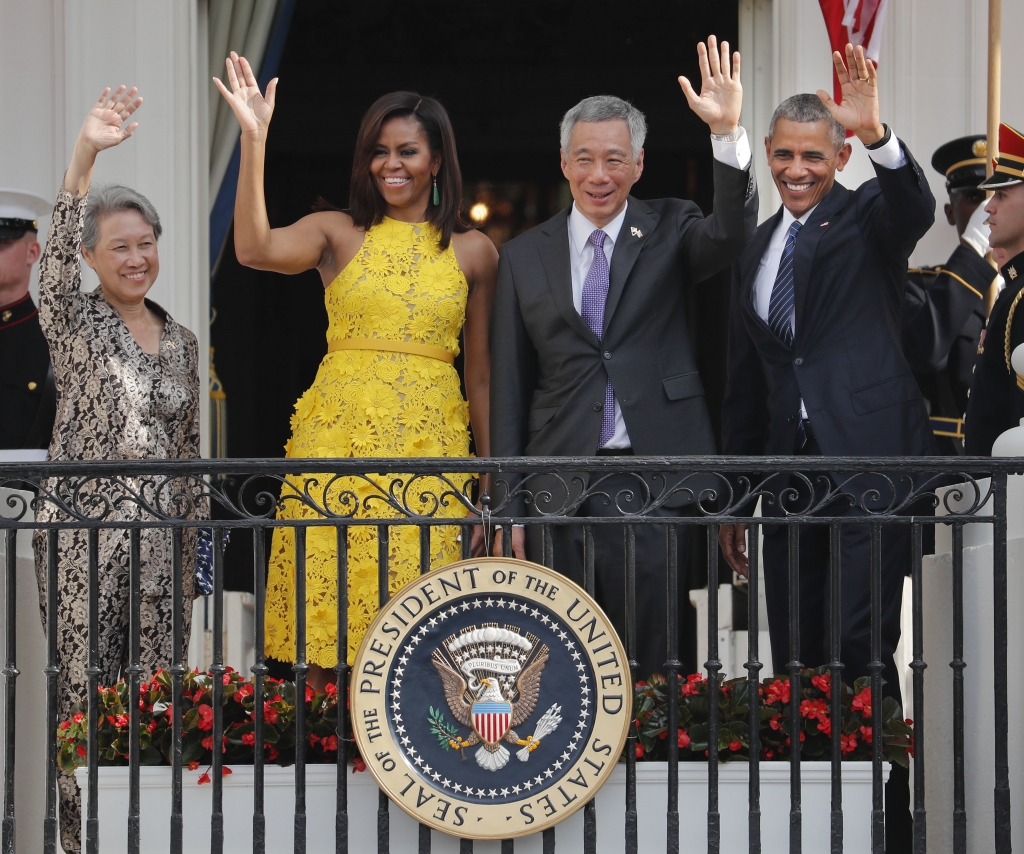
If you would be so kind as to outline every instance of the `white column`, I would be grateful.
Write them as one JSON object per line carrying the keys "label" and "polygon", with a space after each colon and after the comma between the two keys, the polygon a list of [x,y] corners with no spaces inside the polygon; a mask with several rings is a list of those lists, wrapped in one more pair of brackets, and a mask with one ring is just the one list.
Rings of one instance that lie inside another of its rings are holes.
{"label": "white column", "polygon": [[[161,272],[150,296],[199,337],[203,424],[207,424],[209,328],[208,171],[208,84],[206,38],[207,0],[179,0],[157,3],[150,0],[4,0],[0,5],[0,77],[7,85],[0,87],[0,186],[20,187],[54,199],[85,112],[105,86],[137,85],[146,102],[137,114],[140,127],[131,141],[99,157],[94,181],[125,183],[147,196],[158,210],[165,230],[160,242]],[[85,267],[85,289],[96,287],[96,277]],[[49,223],[41,223],[41,239]]]}

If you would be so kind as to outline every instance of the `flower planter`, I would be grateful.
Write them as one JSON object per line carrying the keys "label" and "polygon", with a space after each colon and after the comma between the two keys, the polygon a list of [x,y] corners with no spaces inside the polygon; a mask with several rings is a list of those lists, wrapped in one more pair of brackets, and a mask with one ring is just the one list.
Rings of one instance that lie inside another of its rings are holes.
{"label": "flower planter", "polygon": [[[789,763],[771,762],[761,764],[762,853],[789,852]],[[253,767],[233,765],[231,775],[223,778],[224,854],[250,854],[252,846]],[[641,761],[637,767],[639,850],[649,852],[665,851],[666,763]],[[803,851],[828,851],[831,801],[830,764],[825,762],[806,762],[802,764]],[[141,851],[165,853],[168,845],[171,769],[167,767],[140,768]],[[128,771],[123,767],[99,768],[99,852],[125,852],[127,844]],[[311,854],[334,852],[335,766],[307,766],[307,851]],[[843,784],[845,851],[857,852],[870,850],[871,766],[866,762],[843,762]],[[706,851],[707,767],[704,763],[679,763],[679,802],[682,851]],[[272,766],[265,769],[266,851],[291,851],[293,846],[294,768]],[[719,766],[722,851],[747,850],[747,763],[727,763]],[[369,773],[348,774],[349,851],[357,854],[376,850],[378,788]],[[624,832],[625,767],[621,764],[597,796],[598,852],[622,852]],[[183,783],[184,851],[209,850],[212,786],[198,786],[199,773],[185,770]],[[398,806],[390,806],[390,850],[396,854],[411,854],[417,850],[418,827]],[[558,854],[582,852],[583,814],[580,810],[555,829]],[[458,839],[434,831],[431,850],[437,854],[458,854]],[[516,854],[541,854],[541,837],[536,835],[516,840]],[[474,854],[499,854],[500,842],[476,842]],[[76,774],[85,796],[87,769],[79,769]],[[887,779],[889,766],[885,763],[883,775]]]}

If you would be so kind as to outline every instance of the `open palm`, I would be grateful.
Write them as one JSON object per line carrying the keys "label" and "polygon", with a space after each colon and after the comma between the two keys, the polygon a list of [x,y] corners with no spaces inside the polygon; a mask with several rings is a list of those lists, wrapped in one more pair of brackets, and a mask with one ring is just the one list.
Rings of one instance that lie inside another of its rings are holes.
{"label": "open palm", "polygon": [[269,125],[275,103],[277,79],[271,80],[268,84],[265,97],[260,92],[257,81],[249,63],[245,58],[232,51],[229,57],[225,60],[226,74],[230,87],[230,91],[219,78],[213,78],[215,84],[233,111],[243,132],[265,133]]}
{"label": "open palm", "polygon": [[740,119],[742,103],[742,87],[740,81],[740,56],[738,52],[730,54],[728,42],[723,41],[719,51],[716,36],[710,35],[706,45],[698,42],[698,55],[701,74],[701,90],[699,96],[694,90],[686,77],[680,77],[679,82],[691,108],[710,128],[713,133],[726,134],[735,131]]}
{"label": "open palm", "polygon": [[138,125],[137,121],[127,125],[125,123],[142,103],[143,99],[136,96],[137,87],[128,88],[122,85],[111,94],[111,88],[105,88],[86,117],[80,131],[79,138],[97,152],[117,145],[132,135]]}
{"label": "open palm", "polygon": [[825,90],[818,90],[817,94],[836,121],[858,136],[869,135],[868,142],[874,141],[880,128],[877,71],[873,63],[866,57],[862,46],[846,44],[846,62],[838,51],[833,53],[834,68],[841,87],[842,103],[837,105]]}

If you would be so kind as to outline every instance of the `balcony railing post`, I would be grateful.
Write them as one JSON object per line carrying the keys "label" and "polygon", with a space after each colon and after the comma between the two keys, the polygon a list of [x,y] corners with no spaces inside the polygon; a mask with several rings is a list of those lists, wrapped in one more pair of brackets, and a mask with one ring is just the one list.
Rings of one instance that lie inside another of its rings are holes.
{"label": "balcony railing post", "polygon": [[347,854],[349,826],[348,803],[347,745],[348,734],[345,715],[342,705],[343,699],[346,703],[350,668],[347,661],[348,647],[348,526],[339,524],[336,528],[337,560],[337,648],[336,683],[338,690],[337,741],[337,768],[335,846],[336,854]]}
{"label": "balcony railing post", "polygon": [[[390,599],[389,547],[389,536],[390,530],[387,525],[377,525],[378,547],[378,607],[382,610]],[[377,848],[378,854],[389,854],[390,846],[389,798],[384,791],[380,789],[378,797],[377,826]],[[465,548],[466,537],[464,530],[463,542]],[[396,702],[398,697],[392,697]]]}
{"label": "balcony railing post", "polygon": [[927,666],[923,659],[923,525],[916,521],[912,526],[912,615],[913,633],[912,648],[914,739],[914,831],[913,854],[927,854],[927,813],[925,805],[925,770],[924,671]]}
{"label": "balcony railing post", "polygon": [[844,833],[841,760],[842,756],[841,748],[842,722],[840,689],[843,666],[841,660],[842,613],[841,604],[842,577],[841,550],[842,528],[837,522],[829,525],[829,588],[828,592],[830,612],[830,658],[829,667],[831,691],[830,714],[832,722],[831,743],[831,796],[830,849],[833,854],[842,854]]}
{"label": "balcony railing post", "polygon": [[141,842],[140,791],[140,769],[139,699],[142,671],[140,660],[141,612],[140,592],[141,588],[141,563],[140,544],[141,532],[138,527],[132,527],[130,534],[129,602],[129,665],[127,669],[129,677],[128,699],[129,713],[129,799],[128,822],[128,854],[138,854]]}
{"label": "balcony railing post", "polygon": [[949,665],[953,670],[953,761],[954,765],[953,792],[953,854],[967,854],[967,824],[965,782],[964,727],[965,723],[964,702],[964,670],[966,666],[964,657],[963,523],[954,521],[952,530],[953,598],[953,659]]}
{"label": "balcony railing post", "polygon": [[305,854],[306,844],[306,769],[305,764],[306,730],[306,684],[308,669],[306,643],[306,543],[307,529],[303,526],[295,526],[294,531],[295,555],[295,570],[296,656],[293,668],[295,692],[295,754],[294,777],[294,854]]}
{"label": "balcony railing post", "polygon": [[[633,525],[627,524],[624,529],[625,581],[626,652],[629,660],[630,689],[631,693],[638,679],[636,607],[636,555],[635,532]],[[636,779],[636,748],[638,740],[637,724],[635,718],[630,725],[626,748],[625,825],[625,854],[637,854],[638,844]]]}
{"label": "balcony railing post", "polygon": [[997,854],[1008,854],[1011,850],[1011,809],[1008,760],[1008,669],[1007,642],[1008,637],[1007,606],[1007,476],[1004,471],[994,475],[992,482],[994,488],[993,563],[993,632],[994,752],[995,773],[994,800],[995,841]]}
{"label": "balcony railing post", "polygon": [[[254,677],[253,708],[254,736],[253,854],[266,854],[266,828],[264,808],[264,770],[265,760],[264,725],[265,679],[268,669],[265,660],[265,621],[266,585],[265,529],[260,524],[252,529],[255,603],[254,663],[251,669]],[[339,752],[343,749],[339,740]]]}
{"label": "balcony railing post", "polygon": [[223,534],[221,529],[215,527],[212,532],[213,546],[213,609],[214,615],[212,661],[210,669],[212,688],[213,716],[212,742],[212,769],[211,854],[222,854],[224,845],[223,784],[223,680],[226,670],[223,659]]}
{"label": "balcony railing post", "polygon": [[170,670],[172,677],[172,779],[170,833],[171,854],[183,854],[183,817],[182,813],[183,779],[182,775],[183,727],[182,702],[183,690],[183,678],[187,668],[184,645],[183,560],[182,528],[174,527],[172,534],[172,662]]}
{"label": "balcony railing post", "polygon": [[707,824],[708,854],[718,854],[721,846],[721,829],[719,807],[719,685],[721,665],[718,647],[719,609],[718,552],[718,524],[710,524],[707,530],[708,564],[708,660],[704,663],[708,676],[708,799]]}
{"label": "balcony railing post", "polygon": [[745,665],[748,675],[749,709],[748,726],[749,731],[748,744],[748,837],[750,854],[761,854],[760,763],[760,672],[763,666],[759,659],[759,536],[760,524],[751,523],[748,530],[748,660]]}
{"label": "balcony railing post", "polygon": [[[46,692],[46,736],[48,746],[58,727],[58,686],[59,668],[57,663],[58,623],[57,609],[58,561],[58,541],[59,531],[54,527],[46,531],[47,544],[46,595],[46,665],[45,670]],[[45,790],[44,794],[45,812],[43,835],[44,854],[57,854],[57,761],[55,749],[49,749],[45,759]]]}
{"label": "balcony railing post", "polygon": [[873,854],[885,854],[885,841],[884,785],[882,779],[882,672],[884,668],[881,658],[882,617],[881,612],[882,567],[881,560],[881,525],[873,522],[870,528],[870,650],[871,660],[868,666],[870,677],[872,704],[872,809],[871,842]]}
{"label": "balcony railing post", "polygon": [[88,801],[85,845],[87,854],[98,854],[98,763],[99,759],[98,736],[98,720],[99,708],[98,695],[100,668],[99,663],[99,571],[98,567],[99,529],[91,526],[88,530],[88,654],[86,671],[87,683],[88,749],[87,781]]}
{"label": "balcony railing post", "polygon": [[679,677],[682,664],[679,659],[678,568],[678,531],[676,525],[666,525],[666,613],[667,633],[666,668],[668,699],[667,729],[668,763],[668,792],[666,826],[666,854],[679,854],[678,767],[678,717]]}
{"label": "balcony railing post", "polygon": [[16,715],[16,679],[19,673],[16,662],[16,629],[17,607],[16,584],[17,573],[16,558],[16,543],[17,529],[7,527],[3,531],[5,539],[5,635],[5,665],[3,671],[5,686],[5,712],[6,730],[3,736],[5,749],[4,778],[4,813],[2,823],[2,854],[14,854],[15,848],[15,737]]}

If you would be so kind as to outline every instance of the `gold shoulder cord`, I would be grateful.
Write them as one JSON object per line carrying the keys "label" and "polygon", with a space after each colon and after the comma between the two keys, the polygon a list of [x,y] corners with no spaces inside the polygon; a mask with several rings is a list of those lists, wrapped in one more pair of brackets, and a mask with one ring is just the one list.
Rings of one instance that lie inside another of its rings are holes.
{"label": "gold shoulder cord", "polygon": [[[1021,300],[1024,295],[1024,287],[1015,296],[1009,308],[1006,324],[1004,339],[1004,350],[1005,362],[1008,370],[1012,375],[1014,372],[1011,363],[1011,340],[1012,326],[1016,309]],[[1018,376],[1017,381],[1018,387],[1024,390],[1024,380]]]}

